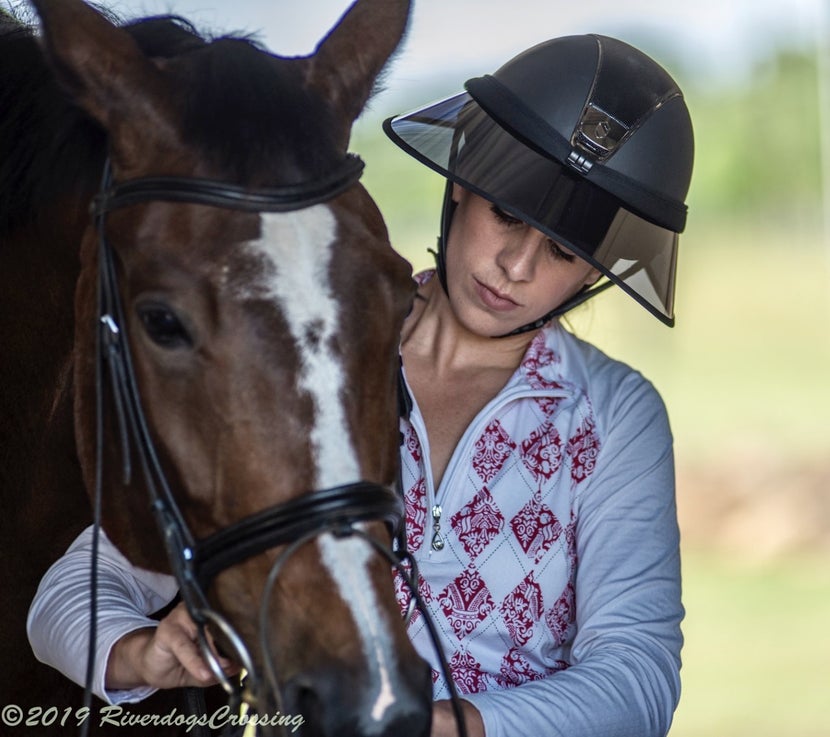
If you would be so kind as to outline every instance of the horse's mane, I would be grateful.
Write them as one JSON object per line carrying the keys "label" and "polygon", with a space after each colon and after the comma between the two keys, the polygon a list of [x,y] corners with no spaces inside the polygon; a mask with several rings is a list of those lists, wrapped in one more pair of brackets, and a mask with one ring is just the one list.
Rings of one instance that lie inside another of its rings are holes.
{"label": "horse's mane", "polygon": [[[278,65],[249,38],[226,36],[212,39],[198,32],[188,21],[176,16],[155,16],[121,24],[148,56],[164,59],[189,55],[198,71],[182,80],[184,111],[184,138],[231,179],[262,184],[277,183],[273,172],[286,181],[322,175],[337,154],[328,112],[295,81],[283,84],[280,75],[290,75],[289,65]],[[106,147],[105,131],[69,100],[53,78],[31,24],[0,9],[0,236],[33,219],[43,206],[67,194],[81,197],[95,190],[101,174]]]}

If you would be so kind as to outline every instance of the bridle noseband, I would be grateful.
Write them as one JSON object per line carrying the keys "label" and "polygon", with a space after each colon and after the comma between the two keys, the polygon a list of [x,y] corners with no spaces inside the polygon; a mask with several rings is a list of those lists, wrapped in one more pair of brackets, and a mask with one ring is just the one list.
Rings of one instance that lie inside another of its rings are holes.
{"label": "bridle noseband", "polygon": [[[104,413],[105,375],[111,392],[121,445],[123,480],[128,485],[132,477],[132,452],[136,452],[173,573],[177,579],[183,601],[198,627],[203,654],[236,707],[243,698],[241,686],[226,677],[208,642],[206,626],[211,623],[224,633],[242,667],[247,671],[245,700],[251,702],[259,689],[260,677],[244,644],[231,625],[209,605],[206,592],[211,580],[220,572],[268,549],[289,546],[274,564],[263,597],[260,621],[260,641],[267,645],[267,596],[286,557],[303,543],[328,531],[340,536],[356,535],[366,540],[395,567],[409,587],[414,601],[424,614],[437,648],[437,637],[416,587],[417,573],[414,560],[406,551],[403,523],[405,514],[401,495],[388,487],[364,480],[327,489],[316,490],[243,519],[201,540],[193,536],[171,491],[146,421],[126,333],[125,314],[118,288],[114,254],[106,236],[106,214],[123,207],[153,201],[191,203],[251,212],[282,212],[296,210],[330,200],[354,184],[361,177],[363,162],[351,153],[325,178],[288,186],[252,189],[208,179],[173,177],[148,177],[113,184],[109,161],[105,166],[101,190],[91,203],[98,234],[98,327],[96,337],[96,394],[97,458],[93,538],[90,656],[87,681],[90,685],[97,614],[95,588],[103,479]],[[394,550],[370,536],[357,524],[374,520],[387,521],[393,536]],[[280,697],[270,656],[264,651],[265,668],[276,698]],[[442,652],[436,649],[452,694],[454,685]],[[456,694],[453,707],[463,736],[463,719]]]}
{"label": "bridle noseband", "polygon": [[196,583],[205,588],[217,573],[267,549],[291,543],[310,533],[328,529],[339,531],[341,527],[364,521],[383,519],[394,532],[403,518],[404,511],[401,497],[386,487],[367,482],[357,482],[352,484],[316,491],[246,518],[229,527],[225,528],[198,542],[194,552],[193,566]]}

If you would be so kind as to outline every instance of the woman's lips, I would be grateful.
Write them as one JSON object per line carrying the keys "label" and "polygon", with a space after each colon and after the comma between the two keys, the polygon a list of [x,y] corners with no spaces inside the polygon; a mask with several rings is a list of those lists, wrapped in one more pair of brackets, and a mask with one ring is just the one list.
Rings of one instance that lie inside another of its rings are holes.
{"label": "woman's lips", "polygon": [[489,308],[493,310],[503,312],[513,310],[521,305],[507,295],[483,283],[476,279],[474,279],[475,290],[480,300]]}

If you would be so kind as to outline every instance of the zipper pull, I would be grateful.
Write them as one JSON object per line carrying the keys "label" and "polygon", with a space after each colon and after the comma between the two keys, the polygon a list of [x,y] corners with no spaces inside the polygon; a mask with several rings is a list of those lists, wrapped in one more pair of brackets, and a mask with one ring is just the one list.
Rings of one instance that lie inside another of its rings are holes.
{"label": "zipper pull", "polygon": [[445,544],[440,533],[441,528],[440,521],[442,513],[442,508],[439,504],[432,507],[432,514],[434,530],[431,542],[431,546],[433,550],[438,551],[442,550]]}

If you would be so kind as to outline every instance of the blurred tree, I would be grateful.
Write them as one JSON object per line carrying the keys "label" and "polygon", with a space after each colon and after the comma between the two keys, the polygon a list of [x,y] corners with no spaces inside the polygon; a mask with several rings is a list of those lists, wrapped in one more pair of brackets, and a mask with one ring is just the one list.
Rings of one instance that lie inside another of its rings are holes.
{"label": "blurred tree", "polygon": [[805,51],[784,49],[776,52],[759,64],[744,85],[715,90],[693,89],[688,95],[695,123],[697,155],[691,199],[698,217],[736,216],[741,218],[762,216],[785,220],[792,216],[818,217],[820,206],[820,139],[815,58]]}

